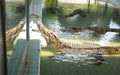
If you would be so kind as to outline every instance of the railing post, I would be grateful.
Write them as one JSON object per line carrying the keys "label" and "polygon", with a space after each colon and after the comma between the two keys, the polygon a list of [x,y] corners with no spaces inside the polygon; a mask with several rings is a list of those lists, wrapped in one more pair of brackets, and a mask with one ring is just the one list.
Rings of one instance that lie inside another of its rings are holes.
{"label": "railing post", "polygon": [[90,13],[90,0],[88,0],[88,13]]}
{"label": "railing post", "polygon": [[5,26],[5,0],[0,0],[0,75],[7,75],[7,58],[6,45],[6,35],[5,37],[6,32],[5,29],[6,31]]}
{"label": "railing post", "polygon": [[107,0],[105,0],[105,6],[107,9],[108,4]]}
{"label": "railing post", "polygon": [[27,33],[26,38],[28,42],[30,38],[29,35],[30,37],[29,32],[29,0],[26,0],[26,35]]}

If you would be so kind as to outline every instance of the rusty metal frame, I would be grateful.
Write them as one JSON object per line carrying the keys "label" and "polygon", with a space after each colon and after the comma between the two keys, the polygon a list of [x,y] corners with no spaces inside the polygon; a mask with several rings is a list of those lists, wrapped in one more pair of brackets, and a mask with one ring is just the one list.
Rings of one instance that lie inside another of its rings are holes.
{"label": "rusty metal frame", "polygon": [[1,66],[0,67],[1,68],[2,68],[2,71],[4,71],[0,74],[5,75],[7,75],[7,55],[6,42],[6,26],[4,25],[6,25],[5,21],[6,23],[5,18],[5,14],[6,16],[5,11],[5,0],[0,0],[0,13],[1,17],[0,15],[1,24],[0,22],[1,27],[1,31],[2,35],[1,33],[2,43],[2,48],[0,52],[1,52],[2,58],[2,63],[1,62],[0,64],[1,64],[3,65]]}

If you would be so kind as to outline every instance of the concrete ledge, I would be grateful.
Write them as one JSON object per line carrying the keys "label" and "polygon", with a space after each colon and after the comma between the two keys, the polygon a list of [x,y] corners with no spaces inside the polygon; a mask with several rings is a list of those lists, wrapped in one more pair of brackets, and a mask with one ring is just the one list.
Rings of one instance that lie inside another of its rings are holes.
{"label": "concrete ledge", "polygon": [[25,2],[25,0],[6,0],[6,2]]}

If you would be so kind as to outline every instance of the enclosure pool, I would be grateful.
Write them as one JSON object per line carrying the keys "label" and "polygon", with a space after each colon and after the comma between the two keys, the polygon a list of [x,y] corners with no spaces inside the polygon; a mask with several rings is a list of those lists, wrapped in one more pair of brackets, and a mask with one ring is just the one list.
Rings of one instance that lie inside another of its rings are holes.
{"label": "enclosure pool", "polygon": [[[55,32],[58,37],[64,40],[67,40],[71,42],[89,42],[96,43],[102,45],[119,46],[120,44],[120,40],[119,36],[120,36],[118,32],[107,32],[101,33],[93,31],[87,29],[80,31],[75,32],[71,31],[63,31],[65,30],[74,27],[99,27],[110,28],[114,28],[119,29],[120,27],[120,17],[119,19],[120,14],[120,10],[116,8],[107,8],[99,6],[97,8],[98,8],[97,10],[93,10],[92,7],[90,13],[87,13],[87,16],[84,18],[80,16],[76,16],[69,18],[64,18],[64,14],[60,12],[59,15],[56,16],[56,15],[46,11],[43,11],[43,18],[42,20],[44,25],[50,29],[51,30]],[[99,66],[94,65],[90,65],[73,62],[66,62],[52,59],[56,52],[55,49],[47,47],[48,48],[42,48],[41,53],[41,65],[41,75],[81,75],[79,74],[86,75],[114,75],[120,75],[119,71],[120,67],[119,65],[120,59],[120,55],[109,55],[104,57],[106,63]],[[22,13],[17,13],[18,14],[13,17],[12,16],[13,20],[8,18],[7,23],[7,29],[8,29],[12,28],[18,24],[19,20],[21,20],[22,17],[23,19],[22,14],[24,17],[24,14]],[[15,24],[14,20],[17,18],[16,17],[20,19],[18,20],[17,20]],[[7,15],[7,17],[10,17],[8,16],[12,17],[10,16],[12,15]],[[15,13],[15,12],[12,11],[12,13]],[[9,14],[12,14],[11,13],[7,13]],[[9,7],[8,9],[10,10]],[[93,7],[95,8],[97,7]],[[20,16],[21,18],[19,18]],[[104,41],[104,45],[103,43]],[[11,23],[12,22],[14,23]]]}
{"label": "enclosure pool", "polygon": [[[103,32],[102,31],[98,32],[87,29],[85,29],[75,32],[70,30],[68,31],[65,30],[72,28],[80,28],[89,27],[93,28],[91,27],[104,28],[109,28],[120,29],[120,17],[119,19],[120,13],[120,9],[115,8],[111,7],[97,6],[91,6],[90,10],[91,10],[88,14],[86,10],[86,17],[82,17],[78,15],[77,15],[73,17],[66,18],[64,17],[65,15],[64,13],[60,11],[58,15],[53,14],[48,11],[44,11],[43,16],[43,24],[51,30],[55,32],[59,38],[64,39],[62,40],[77,41],[92,42],[102,45],[120,45],[119,42],[120,42],[119,33],[120,32],[113,32],[109,31]],[[69,11],[70,7],[64,9],[64,7],[61,8],[65,10],[63,11]]]}
{"label": "enclosure pool", "polygon": [[[67,32],[67,29],[77,27],[75,28],[86,27],[93,27],[112,28],[119,29],[120,27],[120,17],[119,19],[120,13],[120,9],[109,7],[111,8],[107,8],[99,6],[91,7],[90,12],[91,13],[87,13],[87,16],[83,18],[84,17],[78,16],[79,15],[73,17],[67,18],[64,17],[65,14],[61,13],[61,12],[57,15],[53,14],[48,11],[44,11],[43,14],[43,18],[42,20],[44,25],[51,30],[55,32],[55,33],[60,39],[75,43],[78,42],[84,42],[97,43],[97,44],[105,46],[105,45],[110,46],[120,46],[120,43],[119,32],[109,32],[111,31],[103,32],[98,32],[87,29],[85,29],[78,31],[74,31],[68,30]],[[111,55],[105,55],[103,56],[105,60],[103,64],[101,65],[92,65],[85,53],[85,56],[83,50],[83,55],[81,51],[78,51],[78,52],[74,50],[74,51],[70,49],[65,49],[65,52],[69,51],[67,52],[69,53],[65,53],[64,57],[62,53],[60,56],[60,52],[48,46],[47,48],[42,48],[41,53],[41,75],[81,75],[118,75],[120,74],[119,71],[120,67],[119,64],[120,60],[120,56],[119,54]],[[69,6],[69,9],[62,7],[62,9],[69,11],[71,9]],[[96,11],[95,9],[96,7]],[[77,59],[74,59],[75,58]]]}

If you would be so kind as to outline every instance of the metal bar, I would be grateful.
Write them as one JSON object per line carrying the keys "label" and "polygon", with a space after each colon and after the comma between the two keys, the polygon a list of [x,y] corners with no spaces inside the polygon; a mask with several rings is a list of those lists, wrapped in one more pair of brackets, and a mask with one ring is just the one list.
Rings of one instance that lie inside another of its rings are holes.
{"label": "metal bar", "polygon": [[88,7],[90,4],[90,0],[88,0]]}
{"label": "metal bar", "polygon": [[88,13],[90,13],[90,0],[88,0]]}
{"label": "metal bar", "polygon": [[58,5],[58,0],[56,0],[56,8]]}
{"label": "metal bar", "polygon": [[27,29],[26,35],[27,33],[26,38],[28,42],[30,38],[29,31],[29,0],[26,0],[26,31]]}
{"label": "metal bar", "polygon": [[105,3],[105,7],[109,6],[108,5],[108,1],[106,0]]}
{"label": "metal bar", "polygon": [[43,0],[40,0],[41,5],[40,6],[40,20],[42,23],[42,8]]}
{"label": "metal bar", "polygon": [[[6,36],[5,35],[6,35],[5,33],[6,33],[6,29],[5,29],[5,0],[0,0],[0,19],[1,21],[0,21],[0,25],[1,25],[1,32],[2,34],[0,35],[0,37],[2,39],[2,45],[1,45],[2,46],[0,50],[0,54],[2,58],[1,60],[2,60],[1,62],[3,63],[0,63],[1,66],[0,66],[0,68],[2,68],[0,72],[2,72],[2,73],[0,73],[0,75],[7,75],[7,52],[6,52]],[[1,42],[0,42],[1,43]],[[2,72],[3,71],[3,72]]]}

